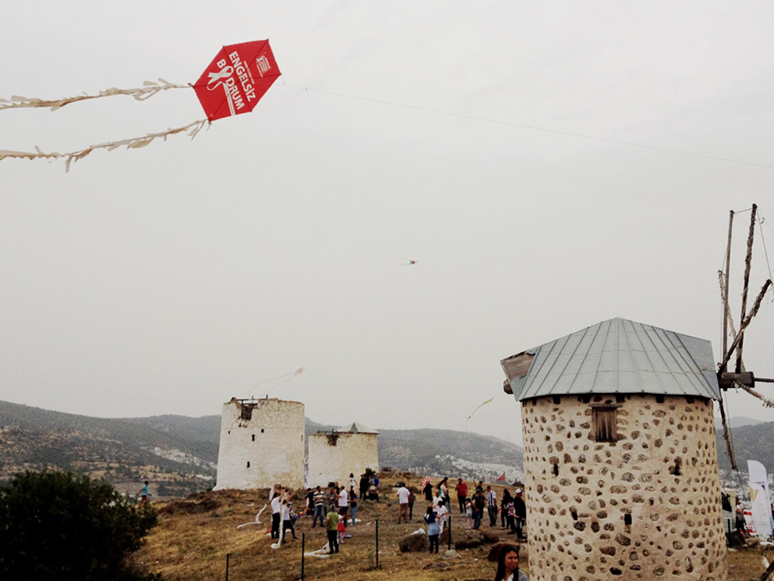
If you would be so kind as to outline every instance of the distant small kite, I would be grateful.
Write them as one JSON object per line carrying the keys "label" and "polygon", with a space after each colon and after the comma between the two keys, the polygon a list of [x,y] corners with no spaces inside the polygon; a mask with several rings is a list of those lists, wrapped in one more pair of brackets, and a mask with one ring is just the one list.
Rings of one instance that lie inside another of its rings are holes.
{"label": "distant small kite", "polygon": [[117,95],[128,95],[139,101],[143,101],[162,91],[183,88],[193,88],[208,118],[197,121],[185,126],[143,136],[94,145],[78,151],[66,153],[45,153],[35,146],[35,152],[0,150],[0,161],[7,158],[30,159],[55,159],[64,158],[67,172],[72,161],[78,161],[97,149],[113,150],[124,145],[130,150],[145,147],[157,138],[165,139],[170,135],[186,133],[192,138],[203,128],[218,119],[250,112],[281,74],[267,40],[224,46],[218,53],[195,84],[182,85],[172,83],[160,78],[155,82],[145,81],[143,88],[127,89],[110,88],[93,95],[84,95],[53,100],[12,96],[10,100],[0,99],[0,111],[21,108],[49,108],[54,111],[72,103]]}
{"label": "distant small kite", "polygon": [[404,258],[403,261],[402,266],[408,266],[417,264],[417,260],[407,259]]}
{"label": "distant small kite", "polygon": [[476,407],[472,413],[467,417],[466,421],[469,421],[478,410],[484,406],[492,401],[493,401],[494,397],[493,397]]}

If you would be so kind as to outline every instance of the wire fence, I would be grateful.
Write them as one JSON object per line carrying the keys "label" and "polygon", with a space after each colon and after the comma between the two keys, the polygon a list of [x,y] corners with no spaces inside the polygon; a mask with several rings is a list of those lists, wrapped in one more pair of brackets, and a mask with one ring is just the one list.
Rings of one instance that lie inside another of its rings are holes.
{"label": "wire fence", "polygon": [[[287,541],[275,550],[287,553],[281,557],[283,565],[282,578],[307,580],[316,579],[323,579],[330,575],[331,568],[337,566],[335,562],[337,555],[329,555],[326,549],[328,538],[315,533],[303,532],[298,541]],[[373,528],[369,530],[365,525],[355,527],[358,536],[343,540],[340,551],[346,555],[347,565],[358,565],[362,571],[382,568],[386,566],[385,559],[393,558],[393,550],[387,555],[383,554],[384,546],[380,550],[380,541],[384,544],[384,539],[380,537],[380,519],[375,519]],[[246,581],[256,579],[256,558],[265,559],[265,565],[274,569],[276,564],[272,558],[267,559],[248,551],[236,551],[227,554],[223,565],[224,571],[222,579],[226,581]],[[444,537],[446,548],[452,549],[452,518],[448,515],[445,528],[448,532]],[[347,546],[353,546],[353,552],[347,555]],[[274,544],[279,542],[273,539]]]}

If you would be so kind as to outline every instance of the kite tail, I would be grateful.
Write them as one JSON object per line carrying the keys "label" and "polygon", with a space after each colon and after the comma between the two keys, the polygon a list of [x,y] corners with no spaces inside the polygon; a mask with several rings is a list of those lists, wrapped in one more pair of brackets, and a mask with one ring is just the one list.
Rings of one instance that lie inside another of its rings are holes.
{"label": "kite tail", "polygon": [[466,421],[469,421],[478,410],[485,405],[493,401],[494,397],[487,400],[475,408],[475,410],[467,417]]}
{"label": "kite tail", "polygon": [[211,124],[207,119],[196,121],[186,126],[155,133],[149,133],[142,137],[137,137],[95,145],[78,151],[66,153],[51,152],[46,154],[35,145],[35,152],[25,152],[5,150],[0,150],[0,161],[7,158],[28,159],[40,159],[47,158],[54,159],[65,158],[65,170],[69,172],[71,163],[82,159],[98,149],[106,149],[108,152],[125,145],[128,149],[138,149],[148,145],[157,138],[161,138],[166,141],[168,136],[186,132],[192,140],[205,126]]}
{"label": "kite tail", "polygon": [[0,99],[0,110],[23,108],[49,108],[54,111],[72,103],[94,99],[119,95],[132,96],[135,100],[143,101],[162,91],[180,88],[190,88],[190,85],[183,85],[172,83],[159,77],[158,82],[145,81],[142,88],[125,89],[111,88],[101,91],[95,95],[83,95],[53,100],[47,100],[36,98],[30,98],[14,95],[10,100]]}

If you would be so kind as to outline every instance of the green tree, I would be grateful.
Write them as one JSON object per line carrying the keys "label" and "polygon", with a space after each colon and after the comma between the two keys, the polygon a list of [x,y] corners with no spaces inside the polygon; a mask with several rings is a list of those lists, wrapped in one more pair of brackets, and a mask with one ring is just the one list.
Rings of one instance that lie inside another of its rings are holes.
{"label": "green tree", "polygon": [[7,581],[21,579],[33,581],[64,580],[105,581],[149,579],[159,578],[154,575],[144,575],[134,570],[128,560],[129,555],[140,547],[143,537],[157,521],[154,509],[146,504],[136,509],[108,483],[66,472],[49,471],[37,472],[29,471],[15,475],[8,485],[0,487],[0,579]]}

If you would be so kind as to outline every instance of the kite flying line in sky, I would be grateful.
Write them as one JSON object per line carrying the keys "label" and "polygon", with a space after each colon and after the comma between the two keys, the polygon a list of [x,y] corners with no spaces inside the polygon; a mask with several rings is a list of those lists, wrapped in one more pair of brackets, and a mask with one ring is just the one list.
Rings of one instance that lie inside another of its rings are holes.
{"label": "kite flying line in sky", "polygon": [[339,97],[425,112],[520,128],[530,130],[603,142],[630,147],[653,150],[668,153],[707,159],[774,170],[774,165],[699,153],[679,149],[663,147],[623,140],[603,137],[596,135],[567,131],[534,125],[503,120],[490,117],[485,117],[403,103],[353,95],[300,86],[290,85],[283,82],[280,86],[289,88]]}
{"label": "kite flying line in sky", "polygon": [[300,367],[294,372],[285,374],[275,377],[260,381],[253,386],[252,390],[262,385],[269,383],[274,383],[266,391],[268,392],[280,385],[290,381],[305,371],[305,367]]}
{"label": "kite flying line in sky", "polygon": [[120,95],[132,96],[135,100],[143,101],[160,92],[172,89],[193,88],[205,112],[207,119],[199,120],[185,126],[156,133],[149,133],[142,137],[131,138],[90,146],[81,150],[67,153],[50,152],[46,153],[36,146],[34,152],[0,150],[0,160],[8,158],[31,159],[65,159],[67,172],[72,162],[84,158],[96,149],[112,150],[125,145],[129,150],[145,147],[157,138],[165,139],[170,135],[186,133],[192,138],[203,128],[218,119],[250,112],[281,74],[267,40],[223,46],[195,84],[189,85],[174,84],[160,78],[156,82],[146,81],[142,88],[128,89],[109,88],[94,95],[84,95],[53,100],[13,96],[10,100],[0,99],[0,111],[21,108],[49,108],[52,112],[76,102]]}

